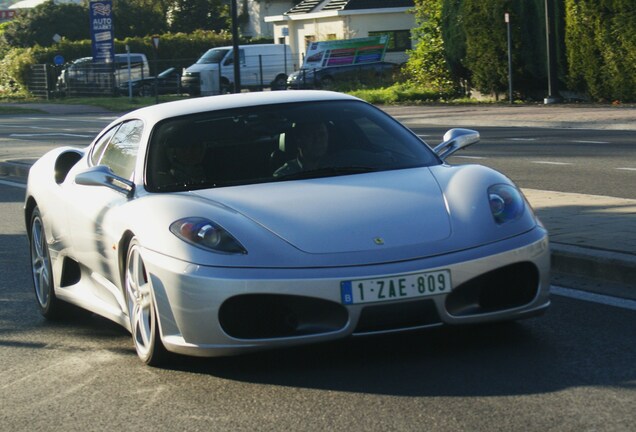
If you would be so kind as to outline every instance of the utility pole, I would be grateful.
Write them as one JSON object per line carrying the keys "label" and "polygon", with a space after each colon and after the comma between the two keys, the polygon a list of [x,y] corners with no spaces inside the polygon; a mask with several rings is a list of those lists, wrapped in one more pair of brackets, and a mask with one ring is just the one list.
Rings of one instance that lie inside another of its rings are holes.
{"label": "utility pole", "polygon": [[240,93],[241,89],[240,76],[240,64],[239,51],[238,28],[238,23],[237,0],[231,0],[231,29],[233,45],[233,54],[234,88],[233,93]]}
{"label": "utility pole", "polygon": [[544,100],[544,104],[549,104],[556,103],[559,101],[557,85],[555,78],[555,69],[554,65],[555,55],[552,44],[552,42],[554,31],[553,19],[550,18],[554,15],[553,0],[545,0],[545,17],[546,39],[547,63],[548,95]]}
{"label": "utility pole", "polygon": [[505,14],[505,22],[507,26],[507,34],[508,56],[508,70],[509,92],[509,98],[510,104],[513,104],[513,95],[512,72],[512,57],[511,50],[512,52],[511,39],[510,15],[507,11]]}

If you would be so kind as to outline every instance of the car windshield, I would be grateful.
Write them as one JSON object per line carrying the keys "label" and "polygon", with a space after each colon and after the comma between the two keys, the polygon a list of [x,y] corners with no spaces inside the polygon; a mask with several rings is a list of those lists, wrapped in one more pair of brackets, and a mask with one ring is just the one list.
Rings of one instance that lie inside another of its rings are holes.
{"label": "car windshield", "polygon": [[440,164],[440,160],[424,142],[395,120],[377,108],[360,101],[311,102],[278,104],[207,112],[164,120],[154,127],[149,145],[146,173],[146,187],[150,192],[178,191],[346,175],[360,175],[371,172],[430,166]]}
{"label": "car windshield", "polygon": [[213,49],[206,52],[202,57],[197,60],[196,64],[204,64],[219,63],[225,56],[229,50],[227,49]]}
{"label": "car windshield", "polygon": [[173,68],[169,68],[161,72],[158,76],[160,78],[165,78],[170,76],[175,72],[175,68],[171,67]]}

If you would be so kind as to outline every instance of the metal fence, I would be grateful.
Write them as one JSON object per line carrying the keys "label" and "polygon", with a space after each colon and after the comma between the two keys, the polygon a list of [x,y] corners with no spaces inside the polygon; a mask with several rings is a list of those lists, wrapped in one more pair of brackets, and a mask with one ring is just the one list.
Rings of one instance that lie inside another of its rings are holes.
{"label": "metal fence", "polygon": [[31,65],[27,82],[27,88],[31,94],[37,97],[48,99],[51,98],[55,88],[55,81],[57,78],[57,71],[55,70],[55,66],[44,64]]}
{"label": "metal fence", "polygon": [[[105,64],[93,63],[91,57],[76,60],[72,65],[57,66],[41,64],[32,66],[28,82],[28,90],[37,97],[50,98],[69,96],[106,96],[127,95],[132,91],[133,96],[150,96],[156,94],[215,94],[232,90],[226,75],[231,76],[231,64],[214,65],[215,69],[212,74],[214,91],[203,92],[203,74],[199,72],[184,72],[187,67],[195,63],[197,59],[151,59],[146,63],[142,62],[132,64],[129,72],[127,65]],[[271,65],[264,56],[258,56],[253,59],[246,58],[241,65],[241,79],[242,89],[259,90],[266,88],[277,90],[288,88],[328,88],[341,82],[358,83],[366,83],[391,82],[396,65],[389,63],[324,68],[320,70],[315,68],[305,70],[295,71],[296,65],[286,61],[283,68]],[[163,73],[171,70],[170,77],[165,78]],[[137,87],[128,86],[129,81],[134,81]]]}

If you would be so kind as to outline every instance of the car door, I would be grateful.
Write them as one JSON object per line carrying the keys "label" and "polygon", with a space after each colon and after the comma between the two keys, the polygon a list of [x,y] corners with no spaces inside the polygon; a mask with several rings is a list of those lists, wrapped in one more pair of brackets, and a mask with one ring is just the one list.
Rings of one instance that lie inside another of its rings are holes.
{"label": "car door", "polygon": [[[68,205],[73,208],[69,213],[69,221],[73,230],[72,237],[74,258],[92,273],[94,280],[103,282],[104,278],[116,284],[119,278],[117,258],[121,219],[125,213],[125,205],[132,199],[124,194],[105,186],[91,186],[81,185],[72,181],[66,186],[69,188],[67,196],[72,197],[73,202]],[[125,179],[132,180],[139,146],[143,130],[143,122],[139,120],[130,120],[117,125],[107,132],[92,148],[87,161],[87,166],[104,165],[110,168],[114,174]],[[114,301],[112,289],[96,293],[104,301]]]}

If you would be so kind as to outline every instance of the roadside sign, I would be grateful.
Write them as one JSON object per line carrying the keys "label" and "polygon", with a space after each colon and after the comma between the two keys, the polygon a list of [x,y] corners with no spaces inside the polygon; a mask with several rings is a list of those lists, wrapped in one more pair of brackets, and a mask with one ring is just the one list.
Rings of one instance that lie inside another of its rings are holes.
{"label": "roadside sign", "polygon": [[16,10],[0,10],[0,21],[9,20],[14,19],[16,15]]}
{"label": "roadside sign", "polygon": [[113,28],[112,5],[112,0],[91,0],[89,4],[90,28],[92,52],[94,62],[102,62],[111,63],[114,59],[114,41]]}
{"label": "roadside sign", "polygon": [[64,57],[61,55],[56,55],[54,58],[54,64],[56,65],[60,65],[64,64]]}
{"label": "roadside sign", "polygon": [[309,43],[305,57],[303,68],[311,68],[331,66],[341,66],[379,62],[383,60],[386,49],[389,39],[388,35],[380,35],[371,37],[340,40],[334,40]]}

